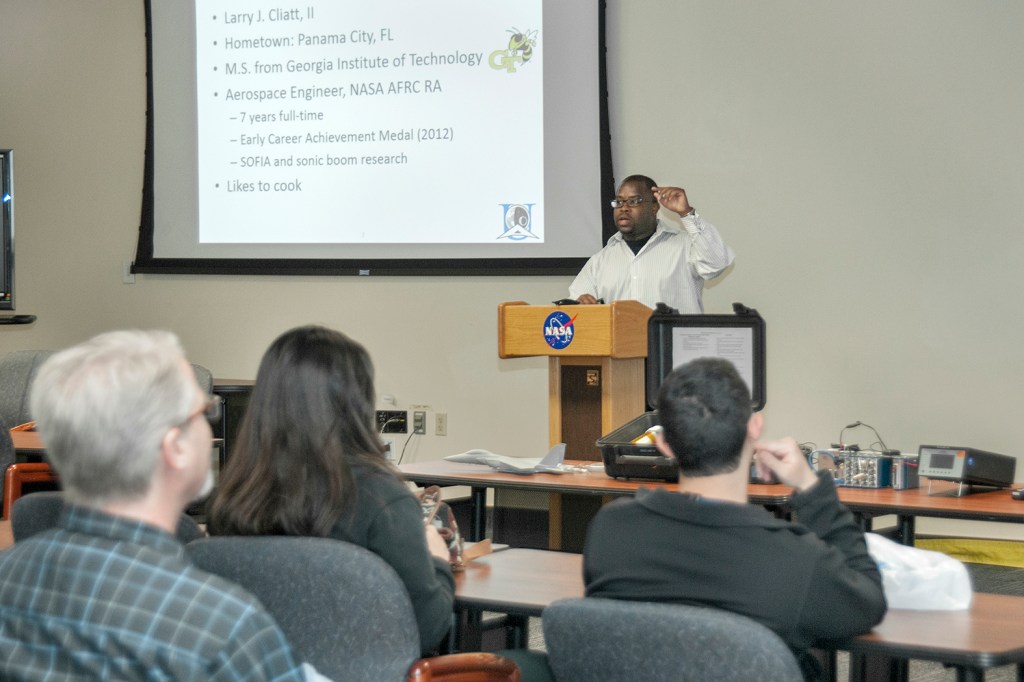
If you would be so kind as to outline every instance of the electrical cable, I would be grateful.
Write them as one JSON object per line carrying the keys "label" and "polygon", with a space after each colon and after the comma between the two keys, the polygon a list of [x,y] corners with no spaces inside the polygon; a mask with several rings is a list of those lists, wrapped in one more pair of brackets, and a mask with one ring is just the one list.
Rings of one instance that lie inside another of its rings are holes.
{"label": "electrical cable", "polygon": [[889,449],[876,429],[868,424],[858,420],[856,422],[849,424],[840,431],[839,440],[839,449],[850,449],[854,450],[859,449],[855,445],[847,447],[843,442],[843,435],[846,430],[862,426],[869,428],[875,435],[883,451],[888,451]]}
{"label": "electrical cable", "polygon": [[409,435],[406,439],[402,447],[402,449],[397,461],[396,465],[400,465],[403,461],[406,448],[413,436],[417,435],[414,431],[409,433]]}

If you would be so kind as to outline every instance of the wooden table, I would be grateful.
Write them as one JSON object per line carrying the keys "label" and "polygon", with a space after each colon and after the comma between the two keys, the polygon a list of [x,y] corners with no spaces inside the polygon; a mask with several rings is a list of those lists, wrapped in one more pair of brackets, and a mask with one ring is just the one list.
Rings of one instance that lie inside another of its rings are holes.
{"label": "wooden table", "polygon": [[[444,486],[463,485],[471,487],[472,517],[468,540],[482,540],[486,523],[486,493],[488,488],[541,491],[552,494],[551,523],[558,524],[558,499],[560,495],[633,496],[640,487],[677,489],[675,483],[651,481],[621,480],[609,477],[602,471],[589,471],[585,473],[547,474],[542,473],[523,475],[499,472],[485,465],[438,461],[403,464],[398,467],[407,479],[419,485],[435,485]],[[783,507],[788,503],[793,491],[788,486],[750,484],[748,497],[752,503],[772,507]],[[583,466],[595,464],[592,462],[566,462],[566,464]]]}
{"label": "wooden table", "polygon": [[901,541],[909,546],[913,544],[916,517],[927,517],[996,522],[1024,523],[1024,501],[1012,500],[1009,490],[992,490],[955,497],[949,495],[957,486],[953,482],[937,481],[925,481],[923,487],[904,490],[894,490],[890,488],[870,489],[843,487],[838,489],[839,498],[847,507],[867,521],[865,529],[870,529],[870,519],[875,516],[886,515],[897,515]]}
{"label": "wooden table", "polygon": [[[1024,523],[1024,501],[1012,500],[1008,489],[974,493],[961,497],[947,496],[957,485],[944,481],[931,481],[931,495],[926,480],[924,487],[904,490],[839,487],[838,498],[865,521],[865,528],[870,529],[870,518],[882,515],[897,515],[901,542],[913,545],[915,518],[920,516],[981,521]],[[465,485],[471,487],[473,515],[469,539],[482,539],[486,512],[486,489],[491,488],[505,488],[543,491],[560,494],[616,496],[633,495],[640,487],[660,487],[674,489],[675,483],[640,481],[625,481],[611,478],[602,472],[521,475],[501,473],[482,465],[439,461],[405,464],[399,467],[408,479],[420,485]],[[792,488],[782,485],[749,484],[748,489],[749,502],[778,510],[785,510],[792,498]],[[590,462],[571,463],[586,465]]]}
{"label": "wooden table", "polygon": [[[38,431],[11,431],[10,434],[15,448],[16,460],[19,464],[27,463],[31,466],[36,463],[47,464],[44,457],[46,450]],[[20,479],[25,483],[33,484],[47,483],[46,488],[57,487],[55,476],[47,466],[47,472],[22,473]],[[9,498],[4,500],[4,509],[8,512],[16,499],[22,492],[18,486],[15,479],[10,479],[14,488]],[[212,438],[211,447],[217,450],[219,457],[219,462],[223,463],[223,438]],[[7,471],[4,477],[4,491],[8,489],[7,480],[12,471]]]}
{"label": "wooden table", "polygon": [[466,570],[455,573],[456,595],[456,607],[464,609],[477,609],[538,617],[546,606],[557,599],[583,596],[582,554],[519,548],[508,548],[468,562]]}
{"label": "wooden table", "polygon": [[10,433],[16,453],[23,455],[41,455],[45,453],[45,448],[37,431],[11,431]]}
{"label": "wooden table", "polygon": [[[976,593],[970,609],[961,611],[933,611],[889,610],[882,622],[869,633],[843,641],[821,642],[819,648],[869,655],[934,661],[957,667],[957,680],[983,680],[985,668],[1014,664],[1018,665],[1018,680],[1024,679],[1024,597]],[[582,555],[569,553],[512,548],[483,557],[470,563],[466,571],[456,575],[455,605],[458,637],[472,639],[474,633],[466,632],[468,617],[485,610],[527,617],[541,615],[545,607],[556,600],[583,596]]]}
{"label": "wooden table", "polygon": [[539,617],[546,606],[559,599],[583,596],[582,555],[544,550],[509,548],[468,562],[465,571],[455,572],[455,624],[451,635],[452,651],[479,651],[481,635],[481,616],[484,611],[496,612],[512,616],[515,630],[515,641],[509,643],[512,648],[526,648],[528,644],[528,617]]}
{"label": "wooden table", "polygon": [[[38,431],[11,431],[10,433],[15,450],[20,459],[30,458],[34,461],[39,461],[45,453],[46,449]],[[213,448],[221,447],[223,444],[223,439],[215,437],[210,443]]]}
{"label": "wooden table", "polygon": [[901,659],[916,659],[938,662],[957,667],[957,680],[961,682],[983,680],[987,668],[1017,664],[1017,680],[1024,680],[1024,626],[1021,621],[1024,610],[1024,597],[981,593],[975,593],[970,609],[963,611],[928,611],[890,610],[881,623],[868,633],[844,642],[821,643],[822,648],[848,651],[852,654],[881,655]]}

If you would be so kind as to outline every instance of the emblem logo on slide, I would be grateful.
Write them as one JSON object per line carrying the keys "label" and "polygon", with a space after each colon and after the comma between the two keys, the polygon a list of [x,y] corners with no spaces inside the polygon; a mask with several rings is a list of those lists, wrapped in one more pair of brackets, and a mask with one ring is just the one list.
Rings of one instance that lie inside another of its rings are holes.
{"label": "emblem logo on slide", "polygon": [[525,65],[532,58],[537,42],[537,30],[520,31],[514,27],[506,31],[511,34],[507,49],[496,50],[489,55],[489,63],[492,69],[499,70],[504,70],[508,73],[515,73],[518,66]]}
{"label": "emblem logo on slide", "polygon": [[574,330],[573,323],[577,316],[569,317],[565,312],[557,311],[552,313],[546,318],[543,328],[544,337],[549,346],[557,350],[564,349],[572,342],[574,335]]}
{"label": "emblem logo on slide", "polygon": [[532,233],[532,209],[535,204],[500,204],[503,211],[504,230],[496,239],[507,239],[513,241],[521,241],[529,238],[538,239],[539,237]]}

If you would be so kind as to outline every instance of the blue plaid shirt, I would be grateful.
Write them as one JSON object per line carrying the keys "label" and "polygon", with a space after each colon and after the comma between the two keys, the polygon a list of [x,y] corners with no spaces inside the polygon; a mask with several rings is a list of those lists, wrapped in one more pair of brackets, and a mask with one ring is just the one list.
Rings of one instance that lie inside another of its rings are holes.
{"label": "blue plaid shirt", "polygon": [[0,553],[0,680],[304,680],[303,674],[278,626],[253,597],[234,584],[199,570],[186,561],[182,546],[170,535],[152,526],[88,508],[69,505],[61,528],[36,535]]}

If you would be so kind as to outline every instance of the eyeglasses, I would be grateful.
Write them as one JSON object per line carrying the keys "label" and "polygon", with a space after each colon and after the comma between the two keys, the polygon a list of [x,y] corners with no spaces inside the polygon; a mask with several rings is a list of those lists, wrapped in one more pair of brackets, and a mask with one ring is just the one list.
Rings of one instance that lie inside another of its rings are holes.
{"label": "eyeglasses", "polygon": [[220,420],[222,413],[223,398],[215,395],[206,400],[197,410],[192,413],[183,421],[178,425],[183,427],[187,425],[194,419],[202,415],[208,422],[216,422]]}
{"label": "eyeglasses", "polygon": [[653,201],[639,196],[634,196],[627,199],[614,199],[610,201],[610,205],[614,208],[625,207],[636,207],[646,202]]}

